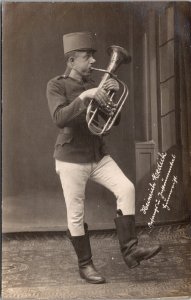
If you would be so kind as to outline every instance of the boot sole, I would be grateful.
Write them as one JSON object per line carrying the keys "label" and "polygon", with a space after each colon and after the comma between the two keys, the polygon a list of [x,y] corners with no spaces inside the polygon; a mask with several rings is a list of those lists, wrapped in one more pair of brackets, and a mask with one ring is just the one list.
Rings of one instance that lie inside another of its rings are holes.
{"label": "boot sole", "polygon": [[159,253],[162,249],[162,248],[160,245],[157,250],[154,251],[154,252],[147,256],[142,259],[143,260],[147,260],[153,257]]}
{"label": "boot sole", "polygon": [[106,282],[106,280],[104,278],[99,280],[92,280],[85,277],[80,273],[80,277],[86,281],[87,282],[93,284],[102,284]]}
{"label": "boot sole", "polygon": [[132,266],[128,264],[127,263],[126,261],[127,266],[131,269],[135,268],[139,266],[140,266],[140,262],[144,260],[147,260],[153,257],[159,253],[161,251],[162,247],[160,246],[159,248],[149,255],[139,260],[137,260],[137,264],[132,265]]}
{"label": "boot sole", "polygon": [[[140,262],[138,261],[136,262],[138,263],[131,266],[130,265],[126,265],[131,269],[135,268],[139,266],[140,266]],[[126,264],[127,264],[127,263],[126,262]]]}

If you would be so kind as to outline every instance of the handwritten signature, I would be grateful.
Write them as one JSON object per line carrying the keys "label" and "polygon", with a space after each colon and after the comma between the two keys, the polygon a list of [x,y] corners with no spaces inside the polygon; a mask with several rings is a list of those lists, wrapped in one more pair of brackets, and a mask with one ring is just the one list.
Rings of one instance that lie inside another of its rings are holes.
{"label": "handwritten signature", "polygon": [[169,182],[172,169],[176,159],[176,156],[173,154],[171,154],[171,161],[169,162],[169,166],[165,179],[161,178],[161,174],[164,164],[165,161],[167,157],[167,153],[158,153],[158,159],[156,168],[153,174],[152,175],[152,182],[149,183],[149,189],[148,187],[149,194],[147,198],[146,203],[142,206],[140,210],[143,214],[147,214],[148,211],[152,200],[154,197],[155,192],[157,188],[157,182],[160,178],[163,183],[158,193],[157,194],[154,205],[154,210],[152,215],[147,225],[151,228],[153,225],[155,221],[156,214],[160,212],[159,208],[160,204],[162,204],[162,208],[169,210],[170,210],[169,203],[171,197],[175,186],[178,182],[177,176],[174,175],[171,181],[171,185],[170,190],[167,196],[165,197],[164,193],[166,192],[167,194],[167,182]]}

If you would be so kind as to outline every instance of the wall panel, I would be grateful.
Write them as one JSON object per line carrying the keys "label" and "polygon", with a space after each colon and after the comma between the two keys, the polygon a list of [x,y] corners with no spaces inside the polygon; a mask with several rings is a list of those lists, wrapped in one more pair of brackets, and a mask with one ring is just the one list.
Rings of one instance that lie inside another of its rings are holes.
{"label": "wall panel", "polygon": [[[65,67],[63,52],[62,37],[64,33],[89,30],[97,33],[97,40],[98,52],[96,53],[97,67],[105,68],[110,60],[106,50],[109,45],[116,44],[129,49],[130,18],[128,4],[94,3],[25,3],[5,3],[3,10],[3,92],[3,183],[4,199],[3,203],[4,219],[4,225],[11,230],[34,230],[51,228],[66,228],[66,211],[60,183],[55,171],[53,156],[54,145],[58,131],[51,119],[49,114],[46,96],[46,87],[48,80],[53,77],[64,73]],[[119,127],[114,129],[111,135],[106,138],[110,147],[112,155],[126,174],[133,180],[134,174],[133,121],[133,114],[131,110],[131,105],[126,104],[124,109],[121,123]],[[103,188],[91,183],[87,189],[87,219],[91,226],[98,228],[112,226],[115,213],[116,204],[113,196]],[[130,89],[130,66],[122,66],[118,73],[121,79],[127,83]],[[96,74],[95,78],[99,83],[101,76]],[[120,21],[116,27],[116,19]],[[129,95],[129,104],[132,100]]]}

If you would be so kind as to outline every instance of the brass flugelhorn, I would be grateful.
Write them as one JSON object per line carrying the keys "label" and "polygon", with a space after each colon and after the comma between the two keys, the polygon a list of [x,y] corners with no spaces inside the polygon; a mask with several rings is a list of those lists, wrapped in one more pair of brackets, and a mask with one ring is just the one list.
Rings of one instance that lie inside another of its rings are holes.
{"label": "brass flugelhorn", "polygon": [[87,109],[86,118],[89,130],[95,135],[103,135],[109,132],[116,120],[128,96],[129,91],[126,84],[122,81],[118,79],[114,73],[122,63],[126,64],[131,61],[131,57],[128,53],[127,50],[119,46],[112,45],[106,50],[110,56],[110,61],[106,70],[104,69],[100,69],[92,67],[91,69],[97,71],[105,73],[102,78],[100,83],[98,87],[99,88],[103,87],[105,81],[109,79],[109,78],[113,78],[118,81],[123,90],[118,100],[116,100],[114,96],[115,96],[116,92],[112,91],[108,91],[109,100],[106,106],[102,106],[98,105],[96,101],[93,98],[90,102]]}

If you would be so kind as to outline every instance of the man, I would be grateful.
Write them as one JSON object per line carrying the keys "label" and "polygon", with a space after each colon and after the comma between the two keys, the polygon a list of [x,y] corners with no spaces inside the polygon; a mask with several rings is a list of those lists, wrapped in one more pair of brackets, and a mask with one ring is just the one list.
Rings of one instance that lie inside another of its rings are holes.
{"label": "man", "polygon": [[56,142],[54,156],[56,164],[56,171],[60,178],[62,186],[67,210],[68,234],[77,255],[79,268],[80,276],[90,283],[104,283],[105,279],[97,272],[92,261],[91,249],[90,245],[87,225],[84,221],[84,211],[85,189],[88,178],[89,179],[101,184],[113,192],[116,198],[117,208],[118,213],[115,222],[121,250],[124,260],[128,267],[133,268],[139,265],[141,260],[150,258],[157,254],[161,248],[160,246],[153,246],[146,249],[137,245],[138,242],[135,231],[135,193],[134,186],[130,180],[126,177],[115,162],[109,155],[106,146],[102,137],[94,135],[89,131],[86,121],[86,110],[91,98],[101,106],[105,106],[108,100],[107,91],[116,91],[119,89],[118,82],[113,79],[107,80],[102,88],[95,87],[94,82],[90,79],[91,67],[95,63],[94,52],[96,51],[95,44],[95,36],[88,32],[77,32],[64,35],[63,39],[64,45],[64,52],[67,63],[65,74],[52,79],[48,82],[47,89],[48,104],[53,121],[61,129]]}

